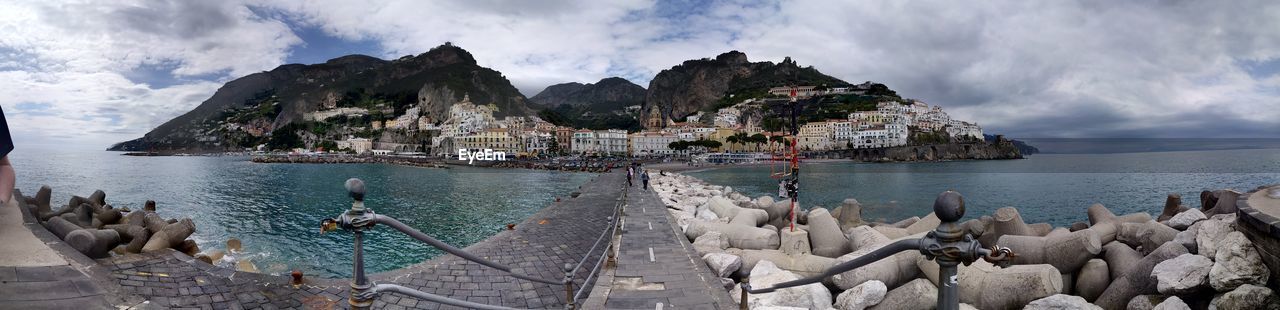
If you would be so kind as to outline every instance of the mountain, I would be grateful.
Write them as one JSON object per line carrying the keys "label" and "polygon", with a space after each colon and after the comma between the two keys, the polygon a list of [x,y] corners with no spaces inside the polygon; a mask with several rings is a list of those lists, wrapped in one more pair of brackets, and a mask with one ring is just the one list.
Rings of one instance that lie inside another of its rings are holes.
{"label": "mountain", "polygon": [[439,121],[446,115],[450,106],[468,96],[475,104],[488,104],[495,108],[495,117],[535,115],[535,111],[527,106],[527,100],[500,72],[477,65],[473,55],[459,47],[446,43],[417,56],[406,56],[390,61],[362,55],[350,55],[311,65],[293,64],[283,65],[269,71],[252,74],[228,82],[193,110],[161,125],[139,138],[114,145],[108,150],[194,152],[227,150],[253,145],[278,129],[299,127],[305,113],[334,108],[349,107],[368,109],[372,121],[393,118],[411,108],[418,107],[422,115]]}
{"label": "mountain", "polygon": [[616,77],[609,77],[592,84],[584,84],[575,82],[558,84],[549,86],[539,93],[528,100],[534,103],[549,108],[567,104],[572,106],[579,107],[585,106],[596,112],[603,112],[621,110],[627,106],[643,104],[647,91],[642,87],[622,78]]}
{"label": "mountain", "polygon": [[674,119],[679,120],[698,111],[712,111],[719,106],[726,106],[750,98],[760,98],[769,97],[768,88],[792,85],[805,85],[835,87],[850,86],[848,82],[823,74],[811,66],[800,67],[788,57],[780,63],[748,61],[746,54],[736,51],[732,51],[718,55],[713,59],[689,60],[671,68],[659,72],[650,83],[644,105],[640,111],[640,120],[648,120],[652,105],[656,105],[663,119]]}

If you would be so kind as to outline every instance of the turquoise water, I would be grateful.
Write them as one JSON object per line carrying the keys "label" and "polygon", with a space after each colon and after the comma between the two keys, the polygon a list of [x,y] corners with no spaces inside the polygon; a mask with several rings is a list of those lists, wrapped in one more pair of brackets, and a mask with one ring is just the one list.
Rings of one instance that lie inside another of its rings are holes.
{"label": "turquoise water", "polygon": [[[350,200],[342,185],[348,177],[362,178],[368,186],[366,205],[381,214],[392,216],[454,246],[467,246],[497,233],[507,223],[518,223],[590,179],[594,174],[581,173],[471,168],[437,169],[371,164],[316,165],[312,164],[262,164],[249,162],[247,157],[131,157],[103,151],[59,151],[20,149],[9,156],[18,174],[17,187],[30,196],[44,183],[53,187],[54,205],[65,204],[71,195],[87,196],[98,188],[106,192],[108,204],[138,210],[148,198],[157,202],[159,213],[166,218],[191,217],[198,226],[194,238],[202,249],[223,249],[226,239],[234,236],[243,240],[245,254],[238,258],[249,258],[265,273],[284,273],[296,267],[311,275],[342,277],[350,275],[351,243],[350,233],[319,234],[319,222],[350,207]],[[440,252],[384,227],[366,235],[366,262],[369,272],[387,271],[437,256]]]}
{"label": "turquoise water", "polygon": [[[1085,209],[1094,203],[1102,203],[1117,213],[1146,212],[1157,214],[1161,211],[1168,193],[1181,193],[1185,205],[1199,208],[1199,191],[1228,188],[1245,191],[1264,185],[1280,183],[1280,149],[1256,149],[1249,150],[1192,151],[1109,154],[1038,154],[1023,160],[938,162],[934,163],[841,163],[803,164],[801,170],[801,205],[834,208],[847,198],[856,198],[863,206],[863,218],[893,221],[912,216],[923,216],[932,211],[932,203],[938,193],[948,190],[958,190],[965,198],[968,218],[994,213],[995,209],[1007,206],[1018,207],[1027,222],[1046,222],[1063,225],[1086,220]],[[770,166],[728,168],[689,173],[713,184],[728,185],[753,197],[777,194],[777,180],[770,178]]]}

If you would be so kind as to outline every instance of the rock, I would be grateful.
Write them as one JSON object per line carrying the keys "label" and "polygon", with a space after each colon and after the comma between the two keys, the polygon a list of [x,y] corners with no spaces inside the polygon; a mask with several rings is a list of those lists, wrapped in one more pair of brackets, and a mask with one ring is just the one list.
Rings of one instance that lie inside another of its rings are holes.
{"label": "rock", "polygon": [[154,233],[144,246],[142,250],[144,253],[156,251],[168,248],[174,248],[182,244],[183,241],[195,231],[194,223],[189,219],[182,219],[181,221],[167,225],[157,233]]}
{"label": "rock", "polygon": [[1204,211],[1205,215],[1228,214],[1235,214],[1238,210],[1236,206],[1237,200],[1242,194],[1239,192],[1232,190],[1222,190],[1218,195],[1217,203],[1212,208]]}
{"label": "rock", "polygon": [[693,240],[707,232],[713,231],[717,231],[723,234],[728,240],[731,247],[742,249],[778,249],[780,244],[780,237],[777,231],[756,227],[734,224],[697,221],[693,221],[689,225],[685,232],[686,238]]}
{"label": "rock", "polygon": [[882,301],[868,309],[935,309],[937,302],[937,296],[938,292],[936,286],[925,279],[916,279],[905,284],[886,293]]}
{"label": "rock", "polygon": [[1188,210],[1177,214],[1168,220],[1168,226],[1180,230],[1184,230],[1196,222],[1207,219],[1207,217],[1204,213],[1197,209],[1188,209]]}
{"label": "rock", "polygon": [[736,255],[720,253],[711,253],[703,256],[702,258],[715,274],[722,278],[728,277],[735,272],[737,272],[742,265],[742,259]]}
{"label": "rock", "polygon": [[208,255],[201,253],[194,256],[195,259],[199,260],[208,264],[213,264],[213,261]]}
{"label": "rock", "polygon": [[1153,310],[1189,310],[1192,308],[1176,296],[1171,296],[1165,300],[1154,307]]}
{"label": "rock", "polygon": [[1157,291],[1162,294],[1169,295],[1179,295],[1192,293],[1206,286],[1210,270],[1214,262],[1206,257],[1188,253],[1159,263],[1153,269],[1151,275],[1157,279]]}
{"label": "rock", "polygon": [[207,253],[207,255],[214,261],[220,261],[225,255],[225,253],[221,250],[214,250]]}
{"label": "rock", "polygon": [[755,201],[756,208],[761,209],[765,209],[772,206],[775,202],[772,196],[759,196]]}
{"label": "rock", "polygon": [[1198,254],[1198,247],[1196,241],[1196,236],[1204,221],[1198,221],[1190,226],[1186,229],[1176,234],[1173,241],[1181,244],[1188,249],[1189,253]]}
{"label": "rock", "polygon": [[1253,245],[1242,233],[1232,231],[1218,244],[1213,265],[1209,273],[1208,281],[1210,286],[1220,292],[1230,291],[1244,284],[1265,285],[1268,281],[1270,273],[1268,268],[1264,264],[1259,253]]}
{"label": "rock", "polygon": [[763,261],[768,261],[775,264],[778,268],[795,273],[803,277],[813,276],[823,273],[837,263],[836,259],[807,254],[799,255],[790,255],[778,250],[745,250],[731,249],[728,253],[739,255],[742,259],[742,267],[739,271],[739,276],[746,276],[757,263]]}
{"label": "rock", "polygon": [[1156,264],[1187,253],[1186,249],[1177,243],[1169,242],[1159,247],[1143,258],[1120,272],[1119,276],[1112,275],[1115,279],[1094,303],[1106,309],[1116,309],[1123,308],[1134,296],[1157,293],[1156,281],[1151,276],[1152,270]]}
{"label": "rock", "polygon": [[1151,310],[1155,308],[1155,306],[1163,302],[1167,298],[1162,295],[1139,295],[1132,298],[1124,309],[1129,310]]}
{"label": "rock", "polygon": [[1201,223],[1196,235],[1197,253],[1207,257],[1215,257],[1219,242],[1225,238],[1233,229],[1230,224],[1216,220],[1208,220]]}
{"label": "rock", "polygon": [[1271,310],[1280,309],[1280,300],[1272,290],[1265,287],[1248,284],[1244,284],[1228,292],[1214,297],[1210,303],[1209,309],[1264,309]]}
{"label": "rock", "polygon": [[[819,283],[796,287],[781,289],[771,293],[748,295],[747,304],[750,309],[754,309],[771,306],[795,307],[809,309],[827,309],[832,307],[832,297],[830,291]],[[750,286],[755,287],[769,287],[778,283],[801,279],[796,274],[780,269],[770,261],[760,261],[750,270]],[[741,296],[741,287],[735,287],[730,296]]]}
{"label": "rock", "polygon": [[129,225],[127,232],[127,234],[130,238],[129,242],[124,249],[128,253],[140,253],[149,239],[150,234],[146,228],[136,225]]}
{"label": "rock", "polygon": [[65,239],[67,245],[91,258],[103,258],[108,256],[110,251],[120,242],[120,236],[115,230],[107,229],[100,230],[96,229],[80,229],[68,233]]}
{"label": "rock", "polygon": [[1102,308],[1087,301],[1083,297],[1061,294],[1057,294],[1032,301],[1023,308],[1025,310],[1094,310],[1092,309],[1102,310]]}
{"label": "rock", "polygon": [[709,253],[717,253],[722,252],[730,246],[728,240],[720,232],[712,231],[704,234],[696,238],[692,244],[694,248],[701,256]]}
{"label": "rock", "polygon": [[716,221],[719,217],[713,212],[712,212],[708,206],[704,204],[704,205],[698,207],[695,212],[695,218],[699,220],[710,221]]}
{"label": "rock", "polygon": [[888,291],[884,283],[876,280],[872,280],[845,291],[839,294],[836,299],[835,308],[841,310],[862,310],[879,304],[885,297]]}

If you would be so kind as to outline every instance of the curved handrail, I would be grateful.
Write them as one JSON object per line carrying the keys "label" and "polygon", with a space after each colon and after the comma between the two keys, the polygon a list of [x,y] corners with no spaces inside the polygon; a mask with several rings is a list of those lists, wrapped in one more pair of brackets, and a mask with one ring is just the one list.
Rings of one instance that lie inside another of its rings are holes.
{"label": "curved handrail", "polygon": [[394,284],[375,284],[372,288],[365,292],[363,297],[371,298],[382,292],[390,292],[397,293],[425,300],[449,305],[475,309],[498,310],[513,310],[514,308],[476,303],[468,301],[455,299],[451,298],[424,292]]}
{"label": "curved handrail", "polygon": [[781,289],[805,285],[819,282],[826,278],[866,265],[890,256],[899,252],[911,250],[919,250],[921,246],[921,239],[917,238],[900,240],[886,245],[867,254],[834,266],[827,269],[824,273],[817,275],[795,280],[778,283],[771,287],[756,289],[752,289],[748,283],[743,283],[743,287],[745,291],[754,294],[769,293]]}

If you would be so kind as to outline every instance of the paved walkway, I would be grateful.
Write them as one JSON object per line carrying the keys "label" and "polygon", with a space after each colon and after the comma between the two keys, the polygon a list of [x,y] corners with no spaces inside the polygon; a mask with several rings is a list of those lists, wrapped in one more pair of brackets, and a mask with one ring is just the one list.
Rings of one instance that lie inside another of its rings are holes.
{"label": "paved walkway", "polygon": [[630,190],[625,208],[624,225],[616,267],[604,271],[592,292],[592,297],[584,305],[584,309],[737,309],[737,305],[722,286],[719,279],[695,253],[691,245],[671,218],[657,194],[650,190],[643,190],[638,182]]}
{"label": "paved walkway", "polygon": [[0,208],[0,309],[108,309],[110,305],[103,296],[104,292],[90,277],[79,271],[56,251],[35,235],[28,227],[30,217],[25,216],[15,199],[11,199]]}

